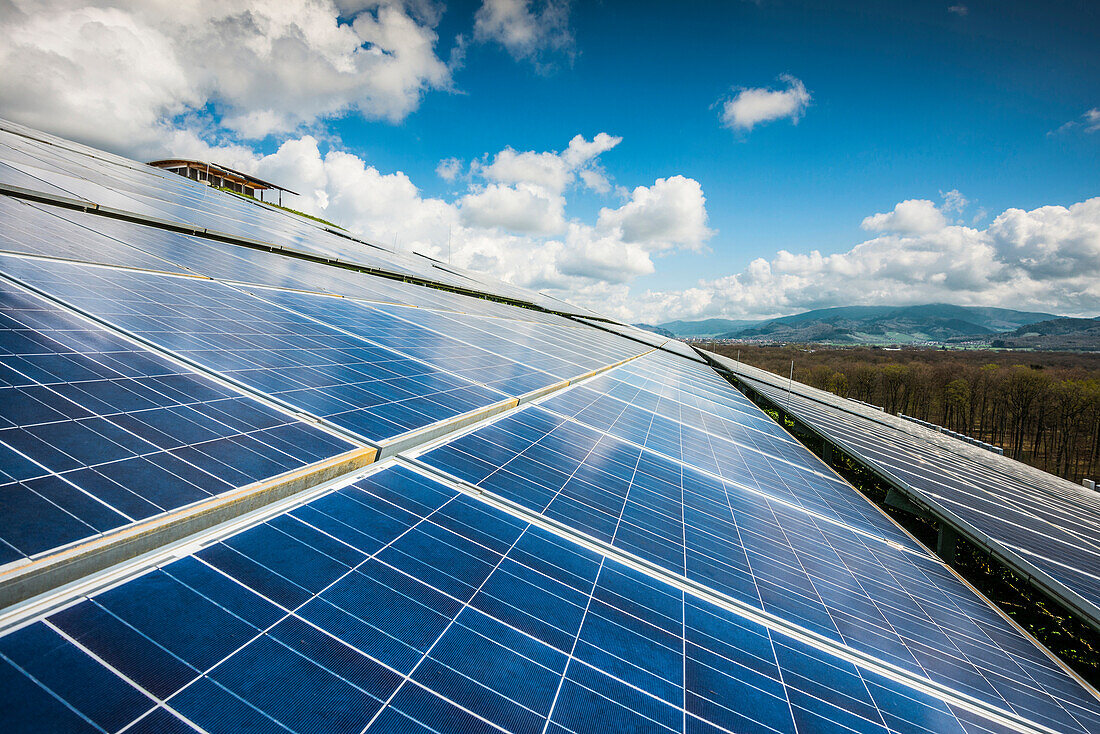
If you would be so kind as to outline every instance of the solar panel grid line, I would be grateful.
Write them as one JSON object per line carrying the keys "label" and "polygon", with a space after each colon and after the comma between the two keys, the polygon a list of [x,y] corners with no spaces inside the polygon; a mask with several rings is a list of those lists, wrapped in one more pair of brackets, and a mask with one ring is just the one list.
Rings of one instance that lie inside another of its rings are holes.
{"label": "solar panel grid line", "polygon": [[[984,609],[985,610],[984,614],[987,615],[992,614],[992,610],[982,601],[979,605],[980,609]],[[1016,670],[1017,666],[1015,662],[1008,660],[1003,661],[1008,664],[1014,670]],[[1024,678],[1028,678],[1028,675],[1021,670],[1015,673],[1015,675],[1021,676],[1021,674]],[[525,470],[524,477],[527,479],[531,479],[532,475],[529,470]],[[890,612],[896,619],[898,611],[904,612],[904,609],[900,609]],[[537,510],[543,506],[544,502],[539,502],[537,507],[533,508]],[[560,485],[554,484],[551,488],[552,492]],[[936,568],[942,568],[942,563],[941,565],[937,560],[936,564]],[[979,631],[979,635],[984,639],[984,635],[987,634]],[[962,597],[958,597],[960,601],[966,601]],[[831,615],[836,613],[835,611],[829,611]],[[911,665],[916,665],[916,661],[912,661]],[[984,644],[988,645],[989,643],[987,640]],[[832,607],[828,607],[832,610],[835,609]],[[1003,650],[1000,654],[1003,656]],[[897,584],[897,580],[893,583]],[[759,577],[759,572],[756,576]],[[914,603],[910,601],[909,604]],[[979,657],[974,660],[980,659]],[[954,578],[953,576],[950,578]],[[835,634],[835,632],[831,634]],[[942,633],[940,636],[942,637]]]}
{"label": "solar panel grid line", "polygon": [[[739,440],[716,437],[724,441],[728,441],[741,449],[754,452],[766,457],[770,460],[777,461],[798,468],[805,469],[819,476],[828,476],[819,470],[796,463],[790,459],[773,454],[757,446],[749,445]],[[605,391],[600,397],[593,398],[590,405],[594,405],[602,396],[620,402],[625,406],[633,405],[621,397]],[[697,429],[697,427],[680,419],[665,415],[663,417],[689,428]],[[700,430],[701,433],[709,438],[716,438],[708,432]],[[553,412],[554,408],[545,408]],[[572,418],[574,416],[563,416]]]}
{"label": "solar panel grid line", "polygon": [[[307,304],[284,300],[269,289],[266,294],[255,294],[262,299],[271,301],[293,313],[299,314],[354,337],[442,370],[451,372],[494,389],[506,389],[507,385],[496,386],[472,373],[467,374],[454,367],[449,367],[444,345],[449,344],[461,345],[469,356],[490,354],[533,371],[528,377],[544,374],[552,380],[578,377],[575,369],[584,369],[579,360],[568,362],[555,357],[561,366],[541,365],[528,361],[529,356],[543,356],[545,352],[538,352],[533,335],[523,341],[512,341],[480,328],[477,322],[462,325],[467,333],[458,335],[443,328],[454,321],[434,325],[426,323],[417,314],[438,314],[428,318],[449,317],[424,309],[380,309],[348,299],[331,300],[327,305],[343,309],[340,313],[328,309],[314,318],[302,308],[323,307],[324,301]],[[432,343],[418,346],[408,334],[385,334],[384,329],[392,331],[394,327],[422,332],[418,339],[434,334]],[[612,360],[614,356],[596,356],[586,359],[588,366],[600,358]],[[492,338],[498,344],[475,342],[478,334],[484,339]],[[531,392],[547,385],[542,384],[525,392]],[[606,362],[595,370],[609,366]],[[512,347],[501,348],[501,342]],[[352,304],[344,309],[344,302]],[[538,378],[543,384],[546,378]]]}
{"label": "solar panel grid line", "polygon": [[[837,518],[833,518],[741,482],[715,473],[664,453],[657,449],[647,447],[628,438],[615,436],[624,442],[640,450],[645,450],[659,455],[681,466],[689,466],[696,471],[732,485],[744,491],[770,500],[823,521],[830,523],[879,541],[887,543],[896,548],[927,557],[932,557],[918,548],[908,547],[864,529],[849,525]],[[570,422],[578,422],[545,406],[545,398],[534,402],[542,408]],[[437,447],[433,445],[426,445],[417,449],[414,456],[418,456]],[[460,436],[449,436],[446,442],[452,441]],[[555,396],[545,396],[548,399]]]}
{"label": "solar panel grid line", "polygon": [[[880,524],[885,523],[887,527],[896,532],[898,531],[896,523],[884,517],[881,511],[869,504],[859,495],[852,491],[851,494],[852,498],[858,500],[859,506],[863,506],[870,513],[872,517],[876,517],[880,519]],[[847,488],[848,486],[840,477],[830,470],[829,476],[832,481]],[[916,541],[911,539],[907,533],[903,533],[904,537],[910,540],[914,547],[920,547]],[[602,423],[598,425],[592,424],[593,426],[603,430],[608,430],[606,424]],[[796,442],[794,442],[792,437],[792,445],[799,446],[803,454],[810,455]],[[682,424],[681,430],[684,431],[694,430],[686,424]],[[769,422],[775,431],[781,431],[781,429],[769,420]],[[616,433],[612,431],[616,435],[630,440],[630,436],[623,435],[622,433]],[[737,478],[730,477],[731,481],[737,482]],[[673,456],[670,458],[679,460],[679,456]],[[632,371],[636,369],[633,365],[628,371]],[[817,459],[812,459],[813,463],[818,463]],[[696,468],[706,468],[696,464]],[[681,441],[686,441],[686,438],[681,437]],[[553,402],[560,402],[560,400],[556,400]],[[654,448],[647,445],[647,448]],[[773,497],[775,493],[770,493]],[[621,398],[625,401],[627,398]],[[715,472],[710,470],[712,474]],[[743,484],[743,482],[738,483]]]}
{"label": "solar panel grid line", "polygon": [[[967,540],[1012,568],[1017,569],[1027,581],[1055,597],[1092,626],[1100,629],[1100,606],[1039,567],[1032,561],[1014,550],[1013,546],[993,537],[987,532],[926,492],[916,488],[898,476],[887,467],[864,457],[864,452],[833,433],[820,435],[874,469],[876,473],[905,494],[909,500],[932,511],[961,532]],[[1043,554],[1031,550],[1027,553],[1036,559],[1048,559]],[[1088,549],[1093,544],[1089,541],[1078,549]],[[808,424],[809,428],[818,432],[812,424]]]}
{"label": "solar panel grid line", "polygon": [[[273,300],[264,299],[264,294],[247,291],[256,296],[282,308],[299,313],[304,316],[354,337],[366,340],[418,361],[428,363],[424,357],[417,357],[392,344],[385,344],[371,339],[360,332],[347,329],[337,324],[315,317]],[[469,340],[461,338],[415,321],[400,314],[395,314],[387,310],[386,313],[407,323],[438,335],[440,337],[453,340],[474,348],[480,349],[483,348]],[[515,360],[521,364],[540,371],[538,367]],[[352,299],[344,299],[356,303],[363,303]],[[402,305],[395,308],[404,308]],[[328,296],[317,296],[322,298]]]}
{"label": "solar panel grid line", "polygon": [[[1067,534],[1083,544],[1093,543],[1095,539],[1085,532],[1065,523],[1069,520],[1085,520],[1086,518],[1076,517],[1072,514],[1066,515],[1067,507],[1044,497],[1029,497],[1025,500],[1008,495],[1001,498],[1006,505],[1023,512],[1041,506],[1053,513],[1059,513],[1062,517],[1054,518],[1031,515],[1034,521],[1055,531]],[[981,467],[968,464],[957,464],[940,461],[938,457],[925,454],[920,459],[926,462],[935,464],[935,470],[942,476],[956,479],[962,483],[974,485],[976,473],[981,475]],[[911,454],[903,447],[899,446],[897,450]],[[1043,533],[1047,537],[1055,540],[1054,535]],[[1028,525],[1027,530],[1036,531],[1033,526]],[[975,493],[974,499],[980,499]],[[981,512],[980,507],[975,510]],[[1056,522],[1059,518],[1062,522]]]}
{"label": "solar panel grid line", "polygon": [[[207,379],[231,389],[307,423],[314,425],[319,429],[345,440],[360,445],[372,445],[363,438],[340,427],[308,413],[293,405],[261,391],[177,353],[118,326],[87,311],[55,297],[19,278],[0,271],[0,282],[7,281],[27,290],[70,313],[108,331],[115,336],[142,348],[150,350],[162,358],[185,369],[197,372]],[[213,280],[202,276],[178,275],[204,280]],[[80,266],[97,267],[82,262]],[[172,275],[176,274],[158,273],[157,275]]]}
{"label": "solar panel grid line", "polygon": [[[249,589],[257,594],[286,614],[276,620],[215,662],[204,673],[217,667],[235,654],[271,631],[275,626],[289,618],[293,617],[327,635],[327,631],[308,620],[296,615],[297,611],[335,585],[342,579],[355,572],[358,567],[373,559],[417,527],[420,523],[427,522],[431,516],[440,511],[455,498],[451,498],[438,508],[434,509],[373,553],[365,556],[357,565],[352,567],[318,591],[314,592],[304,601],[290,608],[275,600],[265,597],[254,589]],[[235,583],[241,583],[239,579],[232,577],[219,568],[199,559],[200,562]],[[184,688],[174,692],[173,696],[177,695],[189,686],[202,679],[201,675],[184,686]],[[259,712],[267,716],[264,711]]]}
{"label": "solar panel grid line", "polygon": [[415,459],[400,456],[399,461],[439,482],[472,496],[535,526],[539,527],[700,599],[732,612],[779,633],[837,657],[978,714],[1021,732],[1051,732],[1055,730],[950,688],[929,679],[924,679],[892,664],[843,645],[690,579],[673,573],[659,565],[618,548],[576,529],[547,517]]}
{"label": "solar panel grid line", "polygon": [[[412,678],[423,663],[430,658],[432,652],[439,643],[443,640],[447,633],[455,623],[461,613],[461,611],[448,622],[446,626],[433,643],[429,646],[415,666],[406,674],[404,674],[402,684],[396,687],[389,698],[385,701],[380,709],[364,728],[362,732],[366,732],[378,717],[397,696],[403,687],[412,683]],[[523,534],[519,534],[512,542],[507,552],[501,554],[492,570],[496,570],[519,541]],[[484,586],[492,575],[492,571],[485,577],[474,592],[467,601],[463,602],[462,608],[466,609],[474,597]],[[493,723],[483,718],[487,723],[491,724]],[[503,727],[495,727],[504,731]],[[547,725],[549,722],[549,717],[547,717]]]}
{"label": "solar panel grid line", "polygon": [[[103,324],[113,330],[122,330],[135,340],[159,353],[168,353],[187,364],[190,368],[206,374],[218,373],[220,379],[232,382],[240,390],[257,395],[263,394],[266,400],[278,403],[286,410],[299,414],[309,415],[308,410],[284,399],[278,394],[267,391],[236,377],[232,369],[218,369],[196,359],[192,359],[175,349],[168,348],[152,338],[148,338],[117,321],[99,317],[77,305],[70,304],[68,300],[61,301],[51,296],[52,301],[57,302],[70,308],[74,308],[93,320]],[[427,367],[425,363],[398,355],[391,350],[378,348],[373,342],[357,337],[350,337],[318,322],[311,321],[327,333],[350,339],[366,348],[374,350],[383,356],[388,355],[411,363],[415,362]],[[210,284],[220,289],[219,293],[223,295],[235,294],[236,298],[243,299],[237,305],[250,305],[252,297],[245,292],[230,288],[211,279],[187,279],[182,280]],[[369,439],[345,428],[325,415],[311,415],[312,420],[325,420],[330,430],[354,437],[355,441],[361,443]],[[158,329],[164,333],[172,333],[170,328],[152,319],[148,324],[153,327],[152,333],[156,334]],[[122,273],[123,269],[94,266],[81,266],[100,270],[106,273]],[[431,366],[427,371],[436,374],[444,374],[444,372]],[[296,312],[285,311],[297,319],[305,318]],[[156,276],[160,278],[169,278],[158,283],[170,283],[173,279],[168,276]],[[504,399],[504,394],[494,390],[487,391]],[[474,383],[462,380],[472,387],[480,387]],[[32,289],[41,294],[50,295],[39,289]],[[12,278],[17,282],[23,283],[23,278]],[[212,356],[216,353],[207,350],[207,354]],[[254,299],[256,304],[263,303],[258,299]],[[249,314],[247,318],[253,318],[256,314]],[[305,386],[298,384],[299,389]],[[395,404],[390,400],[389,405]]]}
{"label": "solar panel grid line", "polygon": [[189,555],[247,529],[276,518],[326,495],[347,487],[360,480],[385,471],[394,465],[395,458],[374,461],[334,476],[314,486],[265,504],[253,510],[202,529],[176,540],[158,545],[147,552],[101,570],[81,577],[78,581],[50,590],[39,596],[16,604],[0,606],[0,636],[14,631],[38,618],[76,604],[79,600],[123,585],[136,576]]}

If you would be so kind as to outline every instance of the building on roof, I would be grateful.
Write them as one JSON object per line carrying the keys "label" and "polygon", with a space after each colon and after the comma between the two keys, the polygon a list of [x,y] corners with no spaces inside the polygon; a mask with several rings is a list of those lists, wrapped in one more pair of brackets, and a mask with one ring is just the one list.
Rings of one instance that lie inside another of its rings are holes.
{"label": "building on roof", "polygon": [[272,190],[279,192],[279,202],[281,205],[281,193],[285,191],[290,194],[297,195],[297,193],[249,174],[222,165],[196,160],[174,158],[148,162],[148,165],[166,170],[196,181],[200,181],[219,188],[225,188],[245,195],[262,198],[263,191]]}

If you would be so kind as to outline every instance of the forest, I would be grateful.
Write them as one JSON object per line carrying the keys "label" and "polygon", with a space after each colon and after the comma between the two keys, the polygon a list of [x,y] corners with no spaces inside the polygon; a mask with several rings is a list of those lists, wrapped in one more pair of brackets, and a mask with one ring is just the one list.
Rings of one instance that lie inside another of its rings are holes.
{"label": "forest", "polygon": [[841,395],[877,405],[892,413],[901,413],[926,420],[1004,448],[1005,454],[1076,483],[1085,477],[1097,479],[1100,472],[1100,354],[1060,352],[920,349],[842,348],[791,345],[779,346],[709,343],[699,345],[787,378],[794,363],[794,380]]}

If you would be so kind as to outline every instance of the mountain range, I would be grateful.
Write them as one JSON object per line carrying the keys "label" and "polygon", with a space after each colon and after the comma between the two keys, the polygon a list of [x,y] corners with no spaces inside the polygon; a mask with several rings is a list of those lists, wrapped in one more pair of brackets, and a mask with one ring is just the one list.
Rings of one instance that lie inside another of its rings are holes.
{"label": "mountain range", "polygon": [[752,321],[713,318],[699,321],[672,321],[655,325],[638,324],[643,328],[684,339],[737,339],[786,342],[823,342],[843,344],[901,344],[926,342],[999,341],[998,345],[1037,348],[1100,349],[1100,319],[1070,319],[1047,313],[1019,311],[1001,308],[958,306],[946,304],[930,304],[917,306],[856,306],[819,309],[775,319]]}

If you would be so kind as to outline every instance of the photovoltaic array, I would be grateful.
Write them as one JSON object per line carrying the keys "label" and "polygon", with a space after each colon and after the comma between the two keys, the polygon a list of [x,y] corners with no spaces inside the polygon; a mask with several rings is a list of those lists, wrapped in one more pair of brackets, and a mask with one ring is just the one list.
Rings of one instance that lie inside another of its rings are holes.
{"label": "photovoltaic array", "polygon": [[896,416],[766,372],[713,354],[712,358],[765,397],[880,472],[884,477],[982,547],[991,549],[1010,566],[1037,580],[1083,617],[1100,627],[1100,496],[1096,492]]}
{"label": "photovoltaic array", "polygon": [[[389,251],[312,220],[93,149],[4,122],[0,127],[0,581],[0,728],[6,731],[577,732],[1100,732],[1097,694],[781,428],[687,345],[421,255]],[[1083,531],[1051,506],[1043,519],[1066,540]],[[920,471],[952,477],[958,470],[945,452]]]}

